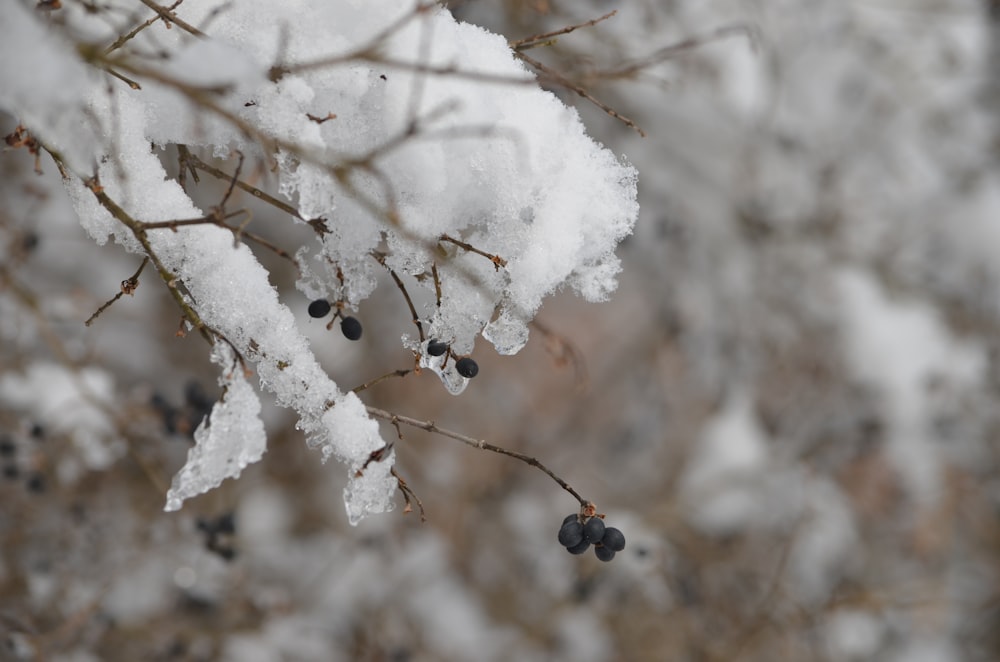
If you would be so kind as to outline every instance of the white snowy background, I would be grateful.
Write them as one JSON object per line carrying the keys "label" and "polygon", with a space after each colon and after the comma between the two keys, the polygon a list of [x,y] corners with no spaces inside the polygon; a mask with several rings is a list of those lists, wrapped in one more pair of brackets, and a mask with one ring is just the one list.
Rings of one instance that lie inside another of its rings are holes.
{"label": "white snowy background", "polygon": [[[212,36],[202,40],[157,20],[121,49],[133,64],[189,86],[227,85],[209,100],[263,134],[300,149],[272,149],[148,75],[138,91],[84,63],[73,44],[106,44],[154,15],[144,4],[115,0],[93,14],[73,0],[45,13],[17,0],[0,12],[0,134],[23,122],[65,160],[68,184],[50,157],[7,148],[0,160],[0,658],[64,660],[995,660],[1000,654],[1000,491],[997,398],[1000,393],[1000,17],[987,0],[568,2],[452,2],[451,10],[418,18],[361,60],[269,78],[269,68],[355,52],[408,10],[406,2],[180,3],[176,15]],[[177,187],[177,142],[230,174],[243,151],[243,179],[331,224],[326,236],[237,189],[225,209],[253,211],[247,228],[296,256],[304,272],[252,241],[235,248],[231,232],[204,226],[154,230],[156,245],[206,322],[233,342],[210,347],[195,329],[178,338],[180,311],[150,264],[135,291],[83,325],[139,266],[134,237],[101,209],[79,179],[98,172],[107,193],[144,222],[197,217],[218,204],[226,186],[206,174]],[[368,420],[361,403],[427,421],[540,458],[588,498],[627,536],[628,546],[611,564],[565,554],[555,532],[577,502],[534,468],[424,432]],[[426,360],[424,371],[349,395],[352,388],[394,370],[412,368],[421,344],[406,303],[372,248],[407,282],[427,331],[479,361],[480,375],[469,381]],[[527,51],[642,127],[646,137],[552,80],[532,85],[505,43],[599,17],[615,8],[615,17]],[[358,343],[305,314],[311,298],[340,299],[365,325]],[[445,232],[509,261],[501,271],[483,256],[430,243]],[[391,465],[422,500],[428,521],[403,511]],[[420,75],[402,61],[497,76]],[[442,306],[424,272],[437,257],[444,265]],[[374,158],[341,181],[322,165],[367,158]],[[204,528],[230,512],[235,529],[208,536]],[[358,469],[385,441],[395,441],[388,458]],[[422,133],[379,152],[417,119]],[[232,349],[247,355],[249,376],[237,364]]]}

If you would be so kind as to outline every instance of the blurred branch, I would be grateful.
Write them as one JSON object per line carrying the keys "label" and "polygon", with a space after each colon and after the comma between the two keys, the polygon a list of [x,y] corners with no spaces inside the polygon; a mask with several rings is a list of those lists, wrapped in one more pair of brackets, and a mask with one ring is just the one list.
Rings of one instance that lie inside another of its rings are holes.
{"label": "blurred branch", "polygon": [[606,104],[597,99],[581,86],[573,82],[555,70],[527,55],[520,51],[516,51],[515,55],[544,75],[553,82],[572,91],[586,99],[612,117],[638,132],[640,136],[646,137],[646,133],[631,119],[622,115]]}
{"label": "blurred branch", "polygon": [[403,424],[453,439],[473,448],[484,450],[511,457],[542,471],[580,502],[581,506],[592,505],[589,501],[585,499],[563,479],[538,460],[533,457],[514,451],[438,426],[433,421],[424,421],[400,415],[394,414],[372,406],[366,406],[369,415],[388,421],[394,425]]}
{"label": "blurred branch", "polygon": [[520,51],[525,50],[539,46],[554,43],[554,37],[570,33],[581,28],[593,26],[614,16],[618,13],[616,9],[604,15],[592,20],[577,24],[568,26],[554,31],[535,35],[518,40],[509,42],[510,48],[516,51]]}

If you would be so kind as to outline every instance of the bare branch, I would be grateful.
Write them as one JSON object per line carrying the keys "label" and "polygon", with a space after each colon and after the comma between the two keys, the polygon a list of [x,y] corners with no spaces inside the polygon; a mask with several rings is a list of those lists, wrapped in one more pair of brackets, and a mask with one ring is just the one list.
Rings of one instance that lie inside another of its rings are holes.
{"label": "bare branch", "polygon": [[90,326],[97,317],[125,294],[132,295],[138,286],[138,279],[149,260],[147,255],[142,261],[136,272],[126,280],[122,281],[120,291],[113,297],[96,310],[85,322],[85,326]]}
{"label": "bare branch", "polygon": [[400,423],[453,439],[473,448],[484,450],[511,457],[539,469],[580,502],[582,507],[592,503],[582,497],[563,479],[538,460],[533,457],[514,451],[447,429],[439,427],[433,422],[420,420],[388,412],[371,406],[366,406],[367,411],[370,415],[396,424]]}
{"label": "bare branch", "polygon": [[510,48],[516,51],[526,50],[547,43],[554,43],[553,38],[561,35],[568,34],[578,29],[593,26],[616,15],[618,10],[614,10],[604,15],[592,20],[577,24],[568,26],[561,29],[528,37],[518,40],[509,43]]}

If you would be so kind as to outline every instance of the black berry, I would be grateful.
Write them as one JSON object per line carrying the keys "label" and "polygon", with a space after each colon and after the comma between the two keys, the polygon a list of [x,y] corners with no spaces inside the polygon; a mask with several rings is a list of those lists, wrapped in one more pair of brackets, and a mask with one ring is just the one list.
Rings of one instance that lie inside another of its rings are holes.
{"label": "black berry", "polygon": [[43,476],[37,472],[28,477],[26,484],[28,490],[35,493],[40,493],[45,491],[45,482]]}
{"label": "black berry", "polygon": [[605,525],[603,520],[598,517],[591,517],[583,526],[583,531],[585,538],[588,542],[596,543],[600,542],[605,534]]}
{"label": "black berry", "polygon": [[567,549],[568,552],[575,555],[583,554],[590,547],[590,543],[586,540],[582,540],[579,544],[568,548]]}
{"label": "black berry", "polygon": [[567,524],[572,521],[576,520],[580,519],[579,518],[578,514],[574,513],[574,514],[569,515],[564,519],[562,523],[563,525]]}
{"label": "black berry", "polygon": [[595,547],[595,554],[599,560],[605,562],[609,562],[616,556],[616,552],[608,547],[601,545]]}
{"label": "black berry", "polygon": [[601,545],[615,552],[622,551],[625,547],[625,538],[623,534],[619,529],[612,527],[607,527],[601,540]]}
{"label": "black berry", "polygon": [[331,307],[330,303],[323,299],[318,299],[310,302],[308,309],[308,314],[314,318],[322,318],[329,314]]}
{"label": "black berry", "polygon": [[0,456],[9,457],[14,455],[17,449],[15,443],[10,438],[5,436],[6,437],[0,438]]}
{"label": "black berry", "polygon": [[348,316],[343,319],[341,323],[341,329],[344,336],[348,339],[354,341],[359,340],[362,335],[362,325],[357,319],[351,316]]}
{"label": "black berry", "polygon": [[233,534],[235,531],[235,516],[231,511],[218,517],[214,525],[215,532],[225,534]]}
{"label": "black berry", "polygon": [[458,360],[456,364],[456,371],[462,376],[470,379],[476,376],[479,370],[478,365],[473,359],[466,357]]}
{"label": "black berry", "polygon": [[584,527],[577,521],[571,521],[564,524],[559,531],[558,538],[559,543],[568,548],[578,546],[584,539]]}
{"label": "black berry", "polygon": [[431,356],[440,356],[444,354],[448,351],[448,344],[436,339],[432,339],[428,344],[427,349],[427,353]]}

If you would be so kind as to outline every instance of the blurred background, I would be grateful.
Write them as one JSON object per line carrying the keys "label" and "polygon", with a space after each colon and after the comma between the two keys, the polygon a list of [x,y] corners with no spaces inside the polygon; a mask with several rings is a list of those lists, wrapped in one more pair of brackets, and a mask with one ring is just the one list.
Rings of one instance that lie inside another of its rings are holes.
{"label": "blurred background", "polygon": [[[203,339],[178,336],[180,318],[168,292],[147,272],[137,290],[83,325],[140,265],[133,255],[91,242],[77,223],[51,160],[36,164],[23,149],[0,155],[0,659],[91,660],[820,660],[955,661],[1000,659],[1000,160],[1000,9],[986,0],[829,0],[750,2],[718,0],[454,0],[454,16],[516,40],[618,13],[526,52],[636,125],[631,126],[544,75],[545,87],[578,109],[593,137],[638,167],[642,210],[635,234],[621,245],[621,285],[609,302],[597,305],[557,294],[541,310],[527,348],[510,358],[478,345],[479,375],[459,398],[449,395],[431,372],[383,382],[361,393],[365,402],[537,457],[591,501],[628,540],[612,563],[568,555],[555,539],[560,523],[578,504],[536,468],[414,429],[401,428],[396,467],[426,511],[394,512],[348,527],[342,500],[346,469],[307,449],[287,411],[266,409],[270,448],[261,462],[175,513],[163,513],[165,488],[184,462],[193,431],[220,393]],[[388,278],[359,312],[366,334],[355,344],[308,316],[291,267],[268,251],[256,251],[329,372],[342,385],[360,384],[413,363],[398,338],[413,329],[399,291]],[[293,250],[298,238],[239,191],[234,203],[254,209],[254,230]],[[206,181],[196,192],[210,206],[220,192]],[[5,136],[17,120],[0,115]],[[268,172],[249,175],[266,188]]]}

